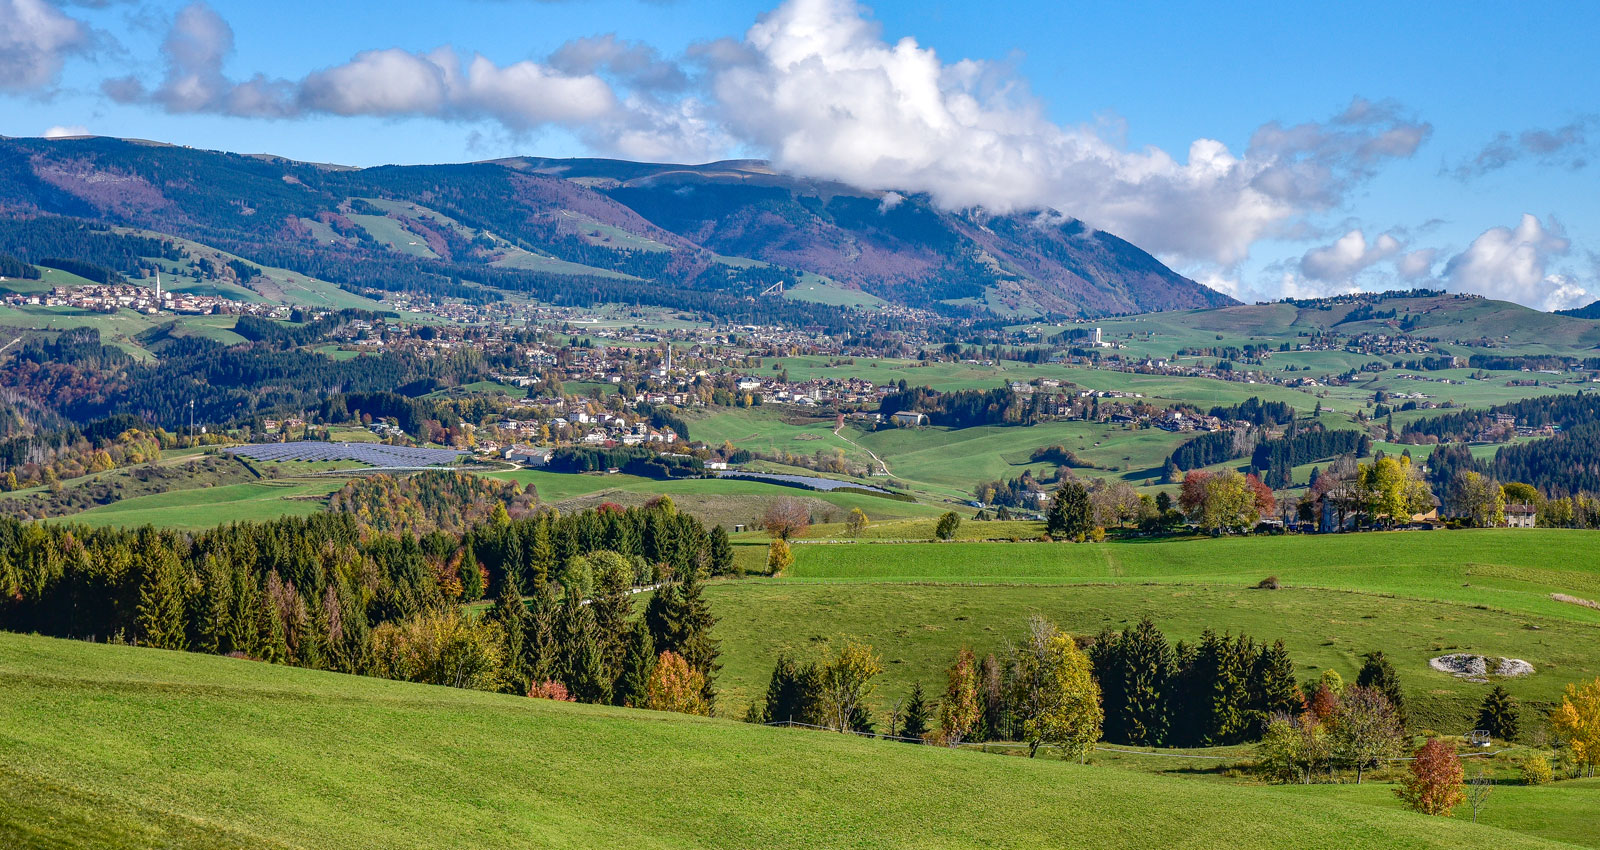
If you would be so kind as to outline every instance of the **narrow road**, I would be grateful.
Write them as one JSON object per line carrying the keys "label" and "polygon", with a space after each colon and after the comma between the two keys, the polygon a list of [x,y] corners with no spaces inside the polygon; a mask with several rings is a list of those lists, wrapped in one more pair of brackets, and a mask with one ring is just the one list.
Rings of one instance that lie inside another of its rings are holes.
{"label": "narrow road", "polygon": [[887,466],[875,453],[863,446],[848,438],[843,437],[841,432],[844,425],[840,425],[833,430],[834,435],[845,442],[868,454],[879,466],[884,477],[890,476],[890,472]]}
{"label": "narrow road", "polygon": [[8,349],[22,340],[22,336],[18,336],[3,346],[0,346],[0,354],[3,354]]}

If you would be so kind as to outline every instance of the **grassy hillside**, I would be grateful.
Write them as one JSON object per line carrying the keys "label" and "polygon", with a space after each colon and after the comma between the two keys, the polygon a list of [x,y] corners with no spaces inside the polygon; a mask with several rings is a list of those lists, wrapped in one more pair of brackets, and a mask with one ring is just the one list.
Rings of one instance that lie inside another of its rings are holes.
{"label": "grassy hillside", "polygon": [[[1035,613],[1044,614],[1079,636],[1128,627],[1149,614],[1172,639],[1194,640],[1205,627],[1285,641],[1304,678],[1331,667],[1350,680],[1365,652],[1380,648],[1395,659],[1418,721],[1448,732],[1462,732],[1489,685],[1465,682],[1429,669],[1427,659],[1453,651],[1523,658],[1535,665],[1536,674],[1504,683],[1519,698],[1542,703],[1556,698],[1565,683],[1600,674],[1591,636],[1600,621],[1600,611],[1551,599],[1552,592],[1600,600],[1600,556],[1593,551],[1593,533],[1555,530],[1485,530],[1479,531],[1210,539],[1094,544],[969,543],[797,545],[790,579],[716,583],[708,590],[724,647],[723,692],[740,708],[762,690],[780,651],[807,653],[823,642],[849,635],[867,640],[883,654],[887,675],[880,707],[903,695],[915,680],[936,688],[957,648],[997,651]],[[1253,585],[1276,574],[1284,589],[1259,591]],[[963,523],[962,529],[1025,524]]]}
{"label": "grassy hillside", "polygon": [[299,670],[221,658],[0,634],[0,800],[0,844],[9,847],[603,847],[903,847],[1036,846],[1269,848],[1309,844],[1347,848],[1571,846],[1488,827],[1280,789],[1241,788],[1054,761],[1009,758],[668,715],[547,702]]}

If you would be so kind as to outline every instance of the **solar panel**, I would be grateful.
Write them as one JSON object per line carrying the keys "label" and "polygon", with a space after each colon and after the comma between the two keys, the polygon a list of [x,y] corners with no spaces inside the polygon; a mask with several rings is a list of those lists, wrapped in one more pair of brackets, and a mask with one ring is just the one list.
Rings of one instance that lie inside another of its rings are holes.
{"label": "solar panel", "polygon": [[261,461],[304,461],[308,462],[353,461],[380,467],[416,467],[446,465],[467,453],[459,450],[419,448],[372,443],[334,443],[310,441],[258,444],[225,448],[225,452]]}

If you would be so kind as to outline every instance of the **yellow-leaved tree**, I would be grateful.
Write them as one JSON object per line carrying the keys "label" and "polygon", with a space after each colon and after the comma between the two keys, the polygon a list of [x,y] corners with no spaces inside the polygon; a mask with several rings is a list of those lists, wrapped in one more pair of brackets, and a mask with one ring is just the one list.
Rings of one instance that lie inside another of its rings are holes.
{"label": "yellow-leaved tree", "polygon": [[1032,758],[1042,745],[1053,745],[1061,749],[1064,757],[1082,760],[1100,738],[1103,718],[1099,688],[1093,678],[1090,661],[1076,646],[1071,637],[1044,618],[1036,616],[1030,619],[1028,633],[1020,644],[1013,647],[1009,659],[1014,702],[1023,721],[1023,733]]}
{"label": "yellow-leaved tree", "polygon": [[1570,746],[1577,762],[1592,778],[1596,766],[1600,761],[1600,677],[1581,686],[1568,684],[1562,702],[1550,715],[1552,727],[1555,733]]}

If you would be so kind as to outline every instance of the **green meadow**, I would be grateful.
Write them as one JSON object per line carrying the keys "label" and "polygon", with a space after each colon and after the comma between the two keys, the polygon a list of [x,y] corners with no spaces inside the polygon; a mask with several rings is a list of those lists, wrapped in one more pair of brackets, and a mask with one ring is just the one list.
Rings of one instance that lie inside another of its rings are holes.
{"label": "green meadow", "polygon": [[[845,636],[867,640],[882,653],[887,673],[880,711],[917,681],[936,689],[954,653],[963,646],[996,652],[1035,614],[1044,614],[1077,635],[1124,628],[1149,615],[1173,638],[1193,641],[1205,627],[1285,641],[1303,675],[1313,678],[1329,667],[1350,680],[1366,652],[1379,648],[1396,659],[1416,718],[1444,732],[1463,732],[1488,686],[1457,679],[1428,668],[1428,659],[1453,651],[1521,658],[1535,665],[1534,675],[1504,681],[1514,695],[1537,704],[1555,700],[1566,683],[1600,675],[1592,637],[1600,623],[1600,610],[1553,599],[1553,593],[1600,600],[1600,559],[1591,532],[1551,530],[1486,530],[1234,538],[1104,543],[799,543],[794,565],[782,578],[719,582],[708,588],[724,649],[724,692],[740,707],[762,691],[779,652],[806,654]],[[1277,577],[1281,590],[1256,588],[1268,575]],[[1029,526],[1025,523],[963,523],[962,530],[991,525]]]}
{"label": "green meadow", "polygon": [[[707,848],[1145,847],[1170,846],[1240,850],[1309,845],[1347,848],[1570,847],[1575,845],[1493,826],[1413,815],[1376,799],[1279,788],[1238,787],[1044,758],[1031,760],[674,715],[543,701],[265,665],[255,661],[0,634],[0,835],[0,844],[19,847],[322,848],[584,847]],[[1540,802],[1581,811],[1594,797],[1562,788]]]}

